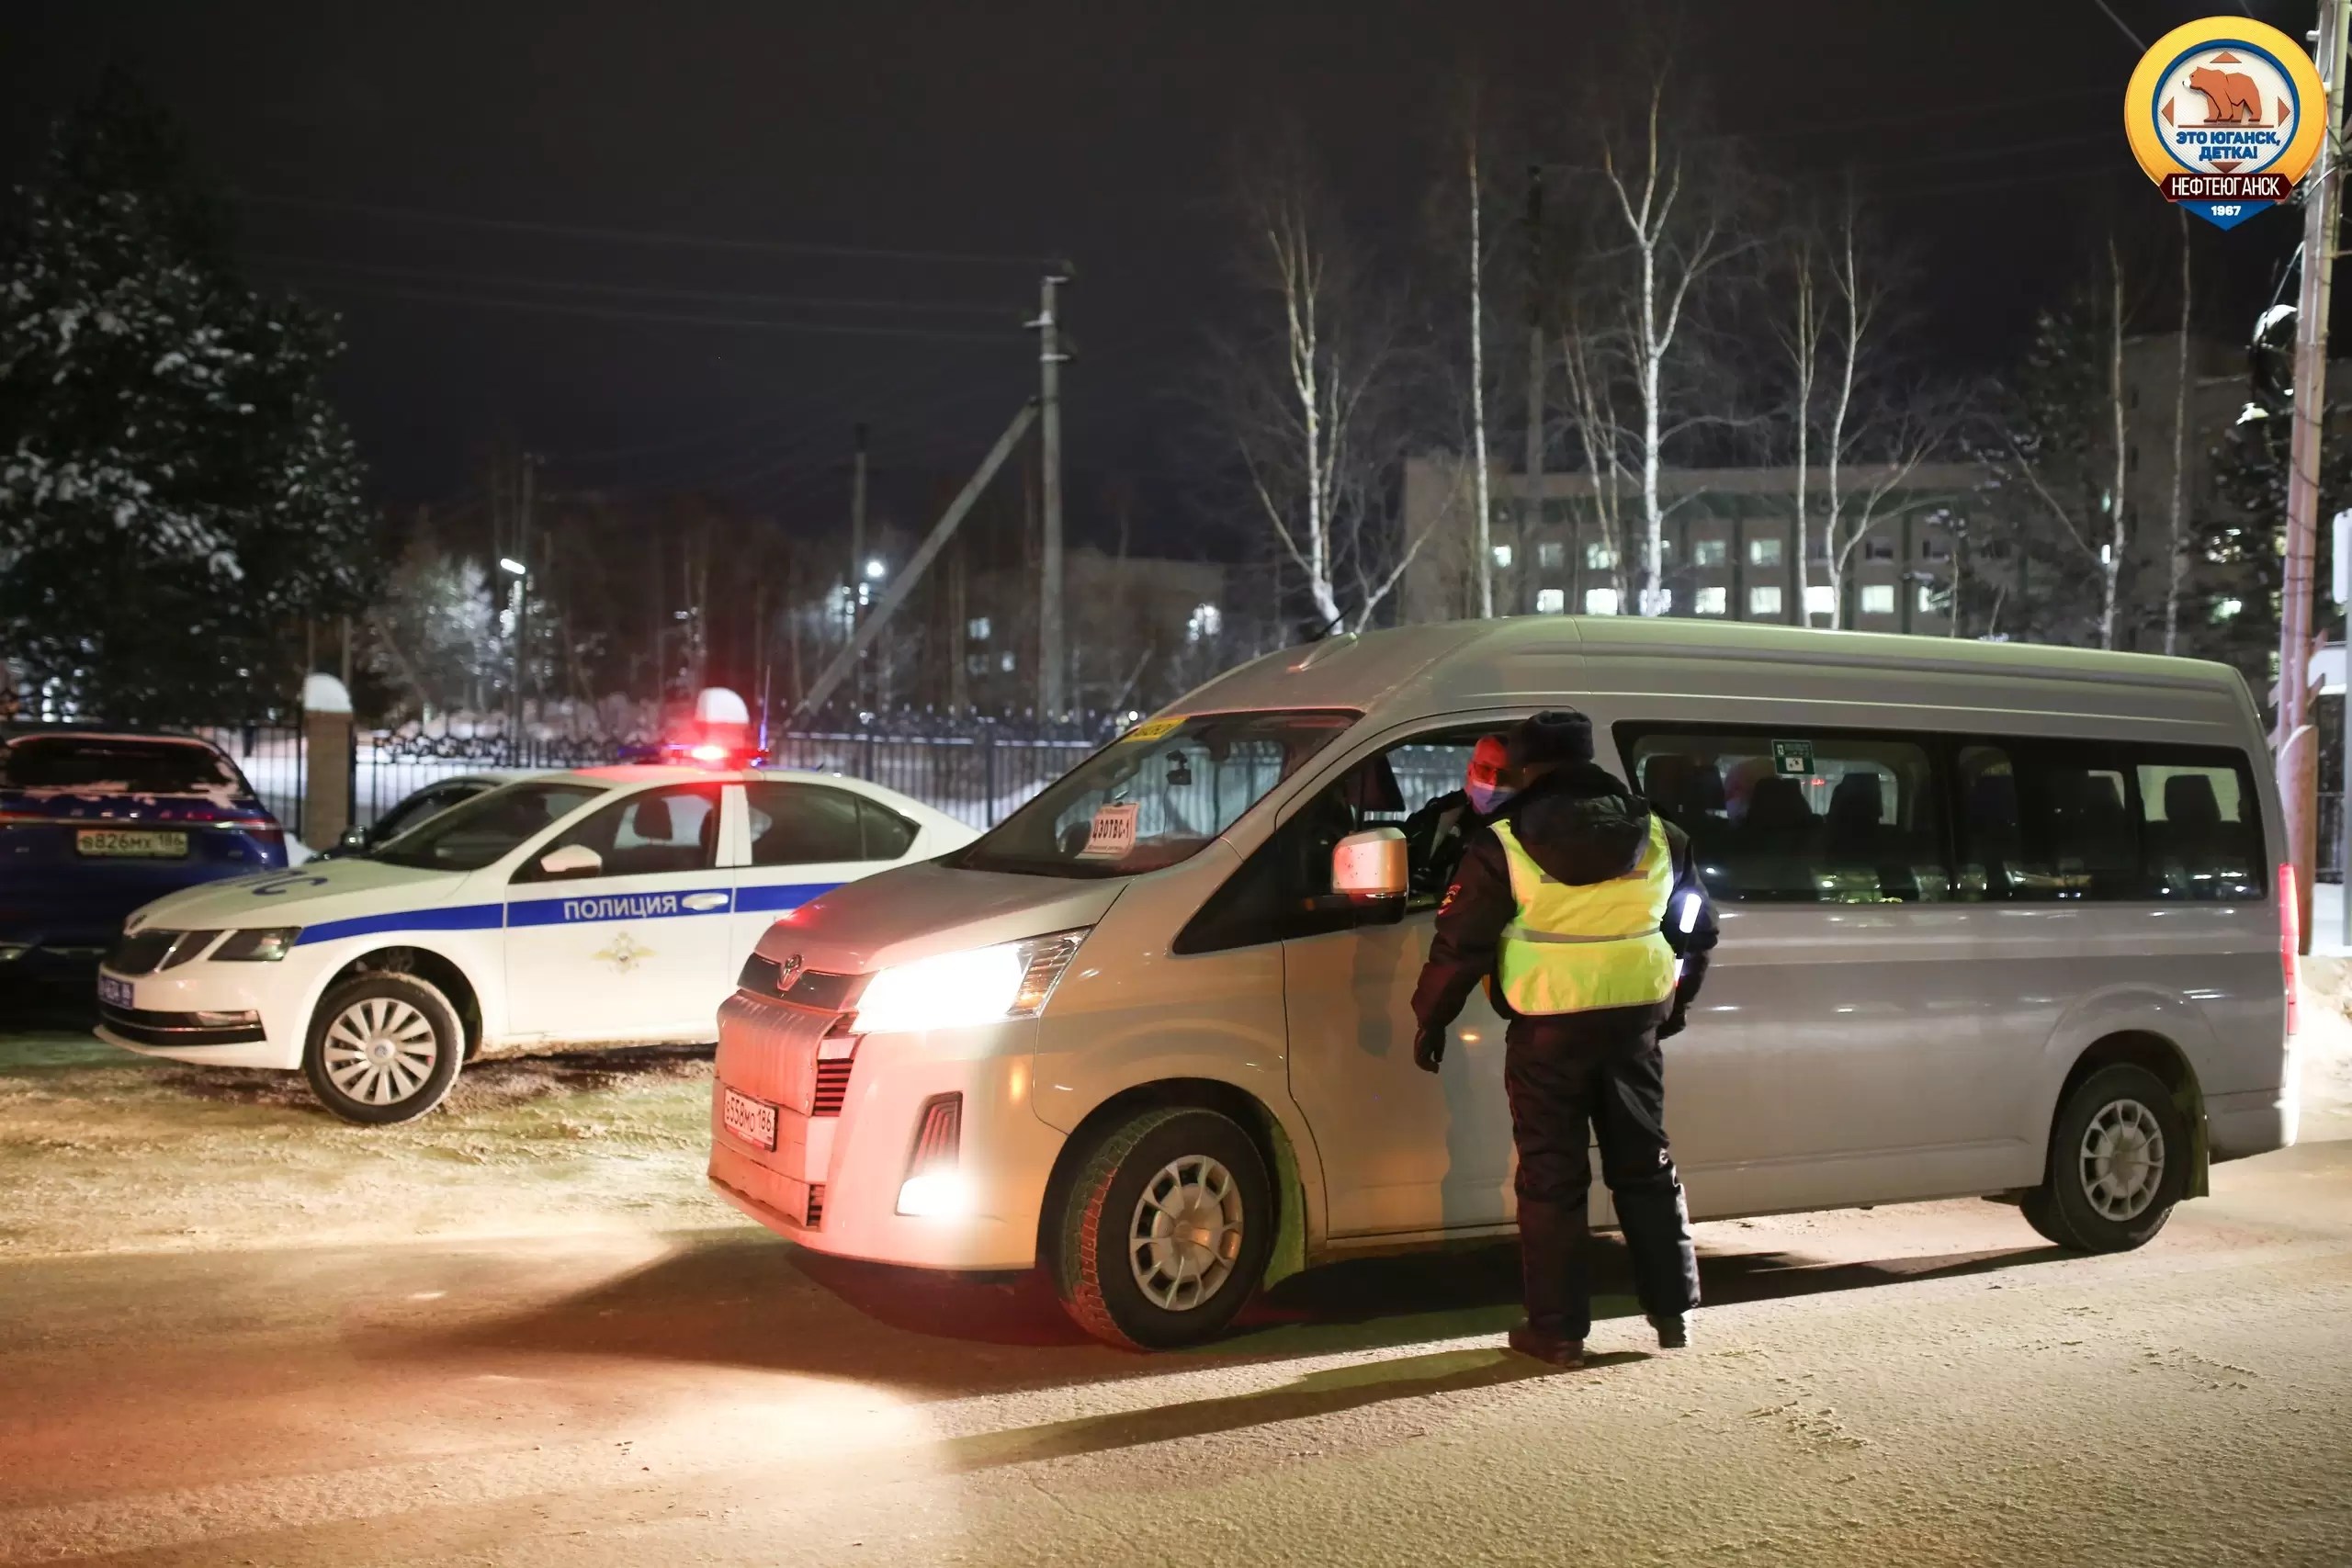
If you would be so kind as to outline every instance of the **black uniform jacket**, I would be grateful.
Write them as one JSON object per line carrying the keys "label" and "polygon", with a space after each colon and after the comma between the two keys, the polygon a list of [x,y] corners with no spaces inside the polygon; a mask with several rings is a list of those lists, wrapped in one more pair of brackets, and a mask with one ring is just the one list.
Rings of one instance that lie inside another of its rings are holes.
{"label": "black uniform jacket", "polygon": [[[1650,835],[1652,810],[1647,802],[1595,763],[1566,764],[1540,778],[1499,812],[1538,867],[1564,883],[1586,886],[1624,875],[1634,868]],[[1518,912],[1505,852],[1491,827],[1480,827],[1472,836],[1439,909],[1430,953],[1413,995],[1413,1012],[1423,1030],[1450,1026],[1474,988],[1496,972],[1502,932]],[[1677,994],[1667,1002],[1562,1016],[1596,1032],[1618,1032],[1646,1028],[1689,1004],[1698,992],[1717,932],[1712,904],[1698,876],[1688,837],[1669,821],[1666,834],[1673,863],[1674,886],[1661,930],[1684,964]],[[1498,994],[1495,1005],[1508,1017],[1510,1011]]]}

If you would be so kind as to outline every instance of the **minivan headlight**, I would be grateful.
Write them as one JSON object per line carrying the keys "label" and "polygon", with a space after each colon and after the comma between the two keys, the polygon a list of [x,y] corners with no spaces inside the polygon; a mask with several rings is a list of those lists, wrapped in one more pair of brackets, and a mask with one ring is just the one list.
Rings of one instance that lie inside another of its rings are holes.
{"label": "minivan headlight", "polygon": [[902,1032],[969,1026],[1036,1016],[1042,1010],[1087,932],[1078,930],[988,947],[937,955],[878,971],[867,983],[857,1002],[852,1029],[858,1033]]}
{"label": "minivan headlight", "polygon": [[301,928],[235,929],[212,955],[214,961],[277,962],[283,959],[299,939]]}

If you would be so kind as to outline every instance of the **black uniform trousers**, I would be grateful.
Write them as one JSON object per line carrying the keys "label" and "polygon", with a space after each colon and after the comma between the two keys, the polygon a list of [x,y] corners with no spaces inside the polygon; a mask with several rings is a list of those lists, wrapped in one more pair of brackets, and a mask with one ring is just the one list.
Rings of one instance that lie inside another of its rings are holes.
{"label": "black uniform trousers", "polygon": [[1508,1026],[1505,1079],[1519,1160],[1516,1180],[1525,1305],[1531,1324],[1538,1330],[1581,1340],[1590,1328],[1589,1142],[1597,1139],[1603,1170],[1623,1231],[1639,1302],[1648,1316],[1680,1314],[1699,1303],[1699,1279],[1685,1200],[1664,1130],[1663,1062],[1653,1023],[1595,1025],[1522,1016]]}

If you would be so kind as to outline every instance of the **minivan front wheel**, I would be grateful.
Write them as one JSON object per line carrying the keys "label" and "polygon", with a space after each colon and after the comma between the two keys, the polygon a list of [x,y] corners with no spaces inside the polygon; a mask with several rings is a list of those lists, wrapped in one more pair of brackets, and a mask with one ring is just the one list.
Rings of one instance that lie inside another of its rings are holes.
{"label": "minivan front wheel", "polygon": [[1222,1113],[1193,1108],[1159,1108],[1108,1129],[1098,1138],[1069,1189],[1061,1214],[1054,1261],[1057,1292],[1072,1318],[1098,1338],[1128,1348],[1159,1348],[1196,1343],[1221,1333],[1258,1287],[1271,1249],[1275,1212],[1264,1159],[1244,1129]]}
{"label": "minivan front wheel", "polygon": [[2185,1191],[2191,1152],[2189,1131],[2167,1085],[2143,1067],[2122,1063],[2093,1072],[2066,1098],[2054,1122],[2043,1184],[2026,1194],[2020,1208],[2040,1234],[2063,1247],[2091,1253],[2134,1249],[2154,1237]]}

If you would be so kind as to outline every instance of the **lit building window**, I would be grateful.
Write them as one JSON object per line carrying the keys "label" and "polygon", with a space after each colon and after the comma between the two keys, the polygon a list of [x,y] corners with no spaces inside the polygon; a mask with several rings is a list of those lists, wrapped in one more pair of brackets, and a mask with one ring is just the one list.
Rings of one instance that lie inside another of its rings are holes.
{"label": "lit building window", "polygon": [[1826,617],[1834,615],[1837,605],[1836,591],[1827,584],[1807,585],[1804,593],[1805,611],[1808,618],[1817,615]]}
{"label": "lit building window", "polygon": [[1938,613],[1937,590],[1933,584],[1921,583],[1917,586],[1917,611],[1924,615]]}
{"label": "lit building window", "polygon": [[1722,615],[1728,613],[1728,588],[1719,585],[1700,587],[1695,592],[1694,604],[1696,613],[1702,615]]}
{"label": "lit building window", "polygon": [[2214,602],[2212,608],[2212,620],[2222,622],[2233,619],[2242,613],[2244,607],[2242,599],[2234,597],[2224,597]]}
{"label": "lit building window", "polygon": [[1009,673],[1014,671],[1016,664],[1015,655],[1011,649],[1001,653],[999,667],[1001,671]]}
{"label": "lit building window", "polygon": [[1585,549],[1585,565],[1589,570],[1612,570],[1616,567],[1618,558],[1616,551],[1607,544],[1597,543],[1587,543]]}
{"label": "lit building window", "polygon": [[1890,615],[1895,613],[1895,587],[1891,584],[1865,584],[1860,592],[1860,607],[1862,614],[1868,615]]}
{"label": "lit building window", "polygon": [[1693,564],[1700,568],[1722,567],[1728,563],[1728,541],[1721,538],[1702,538],[1693,543]]}
{"label": "lit building window", "polygon": [[1655,604],[1656,607],[1654,613],[1657,615],[1667,615],[1671,614],[1674,603],[1672,589],[1661,588],[1653,591]]}
{"label": "lit building window", "polygon": [[1541,541],[1538,546],[1538,567],[1549,570],[1556,570],[1564,564],[1566,547],[1558,540]]}
{"label": "lit building window", "polygon": [[1513,546],[1506,544],[1492,546],[1492,553],[1494,563],[1497,568],[1507,569],[1511,566],[1514,557]]}
{"label": "lit building window", "polygon": [[1566,608],[1566,597],[1564,590],[1556,588],[1544,588],[1538,590],[1535,600],[1535,608],[1539,614],[1563,614]]}
{"label": "lit building window", "polygon": [[1585,614],[1594,615],[1616,615],[1619,612],[1619,592],[1613,588],[1597,588],[1587,591],[1585,596]]}
{"label": "lit building window", "polygon": [[1748,540],[1748,559],[1750,564],[1759,566],[1776,566],[1781,563],[1783,557],[1783,541],[1775,536]]}
{"label": "lit building window", "polygon": [[991,633],[991,621],[987,615],[971,618],[967,623],[967,636],[970,640],[978,642],[984,642],[989,639]]}
{"label": "lit building window", "polygon": [[1215,604],[1204,603],[1195,607],[1188,621],[1187,640],[1195,643],[1219,636],[1222,626],[1222,610]]}
{"label": "lit building window", "polygon": [[1782,613],[1782,592],[1779,586],[1754,586],[1748,592],[1748,614],[1750,617],[1779,617]]}

